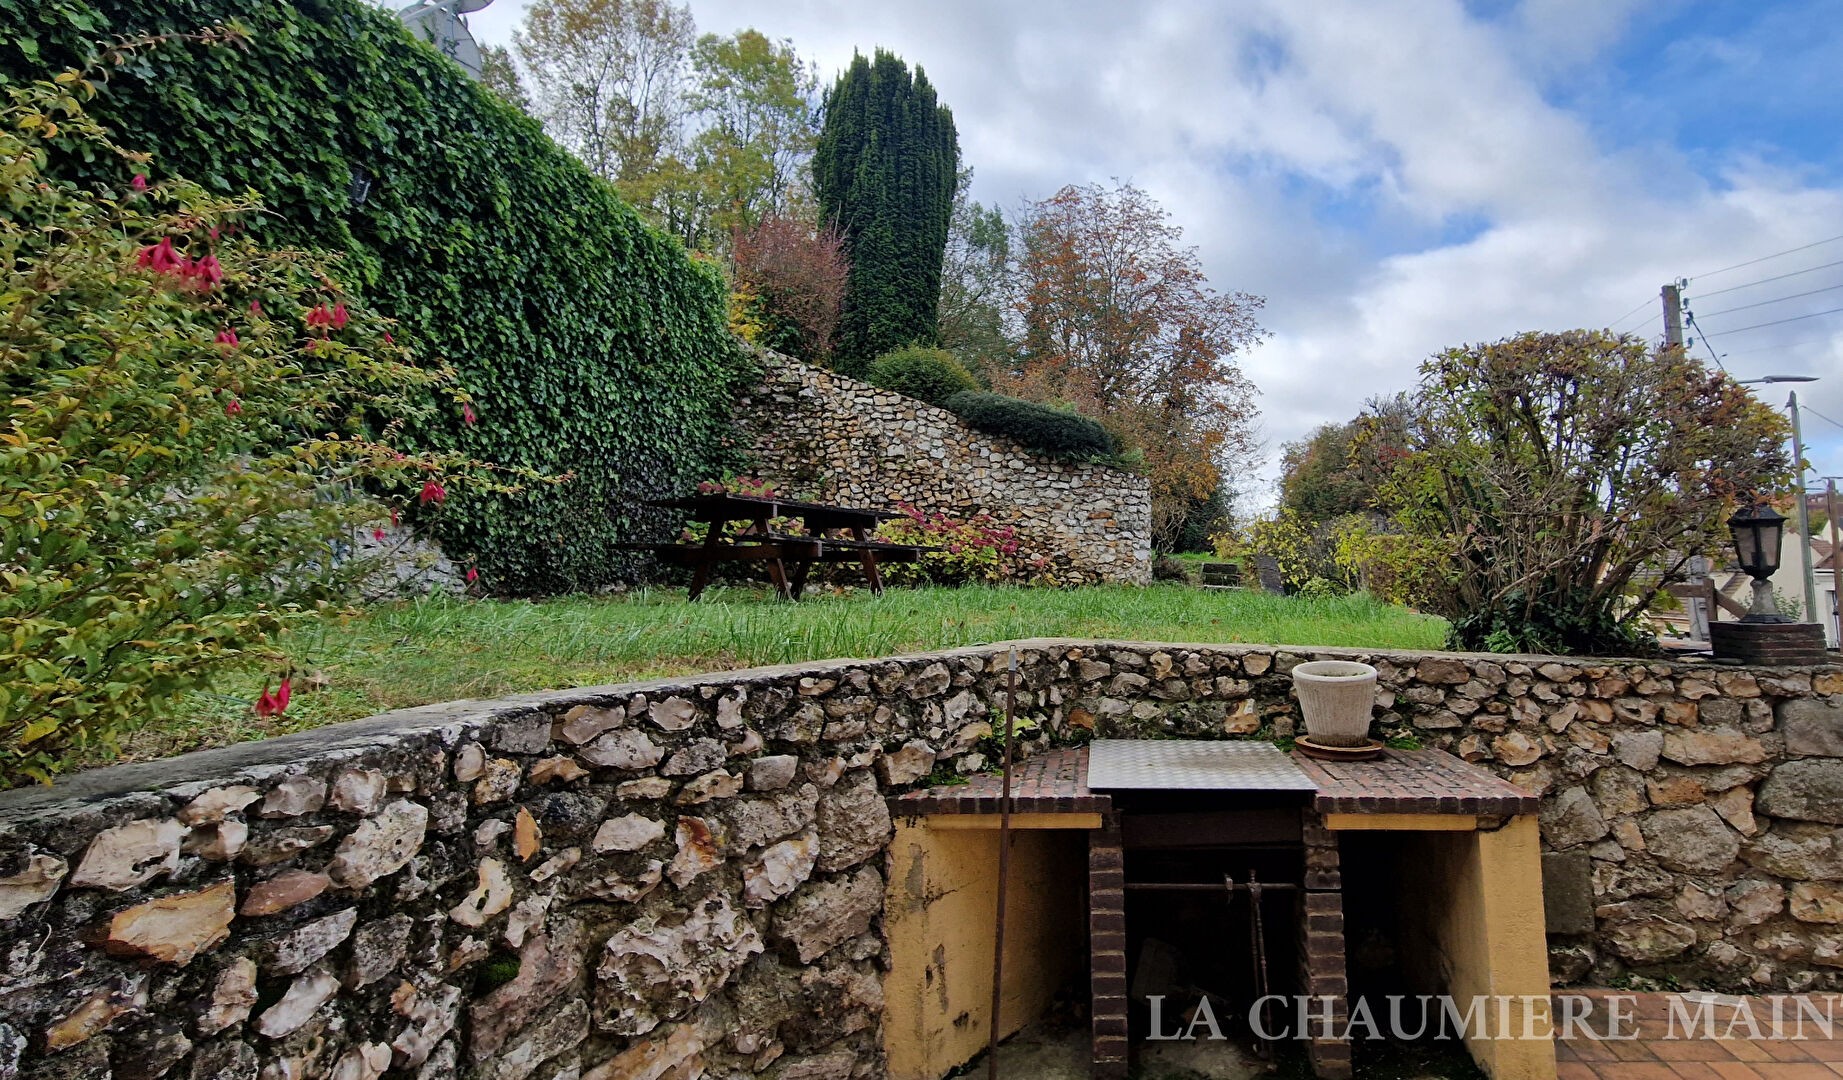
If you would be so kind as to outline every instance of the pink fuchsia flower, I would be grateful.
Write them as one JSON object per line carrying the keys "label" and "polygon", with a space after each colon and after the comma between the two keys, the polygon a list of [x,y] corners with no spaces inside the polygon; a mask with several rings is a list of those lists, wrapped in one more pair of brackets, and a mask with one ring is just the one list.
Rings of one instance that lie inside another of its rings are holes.
{"label": "pink fuchsia flower", "polygon": [[424,483],[419,496],[420,502],[424,504],[439,504],[444,500],[446,495],[445,488],[433,479]]}
{"label": "pink fuchsia flower", "polygon": [[333,319],[332,312],[324,302],[315,305],[308,313],[305,318],[306,325],[311,328],[325,328],[331,325]]}
{"label": "pink fuchsia flower", "polygon": [[232,397],[226,402],[225,409],[226,414],[232,416],[240,415],[243,410],[239,399]]}
{"label": "pink fuchsia flower", "polygon": [[255,713],[261,717],[279,716],[286,712],[291,696],[291,676],[285,676],[274,693],[270,692],[266,683],[262,692],[254,706]]}
{"label": "pink fuchsia flower", "polygon": [[374,540],[382,542],[385,539],[387,534],[383,528],[374,528],[372,535]]}
{"label": "pink fuchsia flower", "polygon": [[400,511],[393,507],[390,511],[390,522],[394,528],[400,524]]}
{"label": "pink fuchsia flower", "polygon": [[250,302],[249,311],[252,317],[260,318],[263,317],[263,310],[258,299],[254,299]]}
{"label": "pink fuchsia flower", "polygon": [[136,174],[132,179],[130,183],[131,189],[136,192],[143,192],[147,190],[148,186],[148,182],[145,174]]}
{"label": "pink fuchsia flower", "polygon": [[330,325],[335,329],[342,329],[348,324],[349,316],[344,304],[340,302],[334,304],[329,315]]}
{"label": "pink fuchsia flower", "polygon": [[477,423],[477,416],[470,403],[463,403],[462,415],[463,423],[471,427]]}
{"label": "pink fuchsia flower", "polygon": [[197,260],[187,262],[178,269],[182,276],[193,281],[201,291],[208,291],[223,280],[223,274],[221,266],[215,255],[208,255]]}
{"label": "pink fuchsia flower", "polygon": [[392,335],[388,330],[383,335],[383,340],[386,345],[394,345],[394,339]]}
{"label": "pink fuchsia flower", "polygon": [[465,579],[470,586],[477,582],[479,575],[477,567],[470,566],[466,572]]}
{"label": "pink fuchsia flower", "polygon": [[181,270],[186,266],[186,260],[173,248],[171,237],[163,238],[156,244],[143,247],[137,255],[137,266],[150,269],[160,273],[169,273]]}
{"label": "pink fuchsia flower", "polygon": [[215,341],[219,344],[233,349],[241,343],[234,329],[228,328],[219,332],[216,336]]}

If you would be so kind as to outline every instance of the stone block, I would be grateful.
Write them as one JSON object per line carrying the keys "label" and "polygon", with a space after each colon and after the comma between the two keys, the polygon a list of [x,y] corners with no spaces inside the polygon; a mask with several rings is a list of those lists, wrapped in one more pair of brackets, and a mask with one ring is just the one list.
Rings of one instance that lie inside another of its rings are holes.
{"label": "stone block", "polygon": [[1542,883],[1546,931],[1551,934],[1588,934],[1595,929],[1594,911],[1595,901],[1593,887],[1591,859],[1586,851],[1545,852],[1542,856]]}

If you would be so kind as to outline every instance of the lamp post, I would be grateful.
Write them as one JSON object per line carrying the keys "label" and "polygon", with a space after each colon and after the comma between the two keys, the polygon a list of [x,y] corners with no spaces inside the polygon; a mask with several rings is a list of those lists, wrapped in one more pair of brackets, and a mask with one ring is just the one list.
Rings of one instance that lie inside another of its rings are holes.
{"label": "lamp post", "polygon": [[[1805,459],[1796,391],[1790,391],[1787,404],[1791,419],[1797,496],[1795,519],[1801,554],[1803,605],[1804,622],[1816,623],[1817,594],[1805,494]],[[1741,384],[1807,383],[1818,381],[1816,376],[1767,376],[1754,379],[1737,381]]]}
{"label": "lamp post", "polygon": [[1740,621],[1749,624],[1783,624],[1795,621],[1777,611],[1769,579],[1778,568],[1785,518],[1762,500],[1754,505],[1743,505],[1727,522],[1734,544],[1739,565],[1752,579],[1753,595],[1751,609]]}

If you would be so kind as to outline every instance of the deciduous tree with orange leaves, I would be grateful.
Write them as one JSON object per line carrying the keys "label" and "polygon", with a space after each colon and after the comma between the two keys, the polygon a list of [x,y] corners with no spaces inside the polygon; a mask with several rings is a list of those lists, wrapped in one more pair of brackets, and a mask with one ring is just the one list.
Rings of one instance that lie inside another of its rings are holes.
{"label": "deciduous tree with orange leaves", "polygon": [[1253,386],[1241,372],[1236,356],[1265,336],[1255,317],[1263,298],[1240,292],[1217,292],[1203,271],[1196,249],[1182,244],[1182,231],[1155,200],[1131,183],[1116,182],[1114,186],[1069,186],[1025,210],[1019,223],[1020,312],[1024,333],[1022,353],[1012,371],[993,374],[1004,390],[1033,400],[1070,403],[1101,420],[1143,454],[1152,483],[1154,546],[1169,551],[1190,508],[1220,488],[1224,471],[1250,459],[1255,449]]}

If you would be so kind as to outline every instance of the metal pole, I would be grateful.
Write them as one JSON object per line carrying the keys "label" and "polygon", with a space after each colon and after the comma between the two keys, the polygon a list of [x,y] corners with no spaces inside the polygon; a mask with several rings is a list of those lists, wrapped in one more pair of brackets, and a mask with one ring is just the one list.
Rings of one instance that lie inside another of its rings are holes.
{"label": "metal pole", "polygon": [[1795,460],[1796,521],[1802,561],[1804,602],[1803,621],[1817,623],[1817,596],[1805,488],[1805,449],[1802,441],[1799,410],[1795,390],[1789,394],[1788,405],[1792,426]]}
{"label": "metal pole", "polygon": [[1012,649],[1009,654],[1006,706],[1004,724],[997,891],[997,911],[994,934],[994,954],[987,1073],[988,1080],[998,1080],[996,1055],[999,1039],[1004,939],[1007,898],[1010,828],[1012,809],[1012,753],[1018,662],[1016,650]]}
{"label": "metal pole", "polygon": [[[1839,526],[1837,514],[1836,477],[1826,476],[1826,512],[1831,544],[1830,564],[1833,605],[1838,597],[1843,597],[1843,546],[1839,546]],[[1839,644],[1843,644],[1843,627],[1832,624],[1827,631],[1837,634]],[[1831,612],[1825,612],[1826,623],[1832,623]]]}

